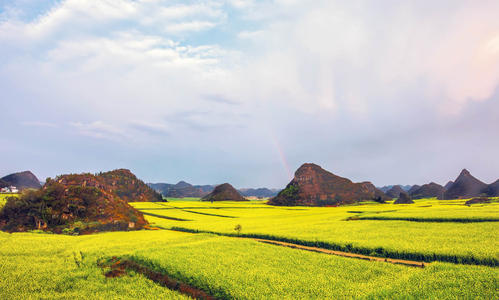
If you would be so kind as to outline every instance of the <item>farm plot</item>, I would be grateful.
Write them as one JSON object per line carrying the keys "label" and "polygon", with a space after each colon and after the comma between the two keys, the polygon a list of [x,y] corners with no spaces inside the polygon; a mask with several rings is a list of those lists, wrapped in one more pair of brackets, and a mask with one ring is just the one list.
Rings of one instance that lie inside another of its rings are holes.
{"label": "farm plot", "polygon": [[106,278],[102,269],[96,265],[101,260],[116,257],[133,261],[140,265],[195,286],[221,299],[264,299],[357,298],[414,297],[449,299],[464,297],[493,299],[498,297],[497,287],[498,269],[484,266],[470,266],[435,263],[424,269],[382,263],[357,260],[263,244],[250,240],[202,234],[195,234],[159,230],[155,231],[120,232],[106,233],[84,236],[67,236],[31,233],[0,234],[0,299],[46,298],[57,299],[119,298],[124,299],[184,299],[185,296],[161,286],[132,271],[121,277]]}
{"label": "farm plot", "polygon": [[[494,203],[489,205],[466,207],[461,199],[459,205],[446,205],[437,200],[418,200],[414,206],[386,204],[373,204],[339,207],[269,207],[261,203],[252,204],[255,209],[250,209],[247,204],[240,204],[243,208],[237,208],[237,203],[214,204],[191,201],[175,202],[177,209],[155,210],[156,214],[165,214],[171,217],[186,218],[186,212],[177,208],[188,207],[192,211],[214,211],[221,215],[229,215],[236,218],[223,218],[215,216],[191,214],[188,222],[181,222],[164,219],[149,219],[161,228],[183,228],[194,231],[202,231],[236,235],[235,226],[241,225],[240,235],[276,239],[286,241],[293,241],[307,245],[320,245],[340,250],[356,249],[364,254],[392,255],[388,257],[431,261],[436,260],[496,265],[499,259],[499,222],[472,222],[468,223],[454,222],[413,222],[397,220],[381,221],[376,220],[346,221],[349,217],[358,216],[414,216],[420,218],[426,216],[438,216],[442,218],[451,218],[456,214],[460,218],[488,218],[498,214],[498,206]],[[134,203],[137,208],[144,204]]]}

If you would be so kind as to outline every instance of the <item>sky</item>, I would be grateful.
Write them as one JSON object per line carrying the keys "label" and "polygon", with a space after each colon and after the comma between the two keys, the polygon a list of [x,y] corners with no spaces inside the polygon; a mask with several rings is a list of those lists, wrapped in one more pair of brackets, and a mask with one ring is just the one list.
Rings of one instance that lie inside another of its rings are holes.
{"label": "sky", "polygon": [[67,173],[94,172],[126,167],[146,182],[175,182],[182,180],[197,184],[231,183],[237,187],[284,187],[302,163],[313,162],[334,173],[357,182],[370,180],[374,185],[440,183],[455,179],[463,167],[488,184],[499,177],[499,1],[420,0],[416,1],[382,0],[378,1],[220,0],[177,1],[163,0],[70,0],[64,1],[0,0],[0,175],[31,169],[41,180]]}

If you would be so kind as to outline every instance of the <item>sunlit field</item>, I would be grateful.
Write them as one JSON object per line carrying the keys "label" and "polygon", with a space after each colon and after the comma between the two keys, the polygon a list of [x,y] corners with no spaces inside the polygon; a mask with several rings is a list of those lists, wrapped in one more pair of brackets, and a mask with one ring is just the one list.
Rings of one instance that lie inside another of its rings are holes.
{"label": "sunlit field", "polygon": [[[397,298],[451,299],[464,298],[497,299],[499,295],[499,268],[492,266],[498,259],[498,236],[499,222],[494,222],[499,214],[498,202],[468,206],[463,205],[464,200],[442,201],[432,199],[418,200],[413,205],[401,205],[368,203],[342,207],[276,207],[266,205],[264,201],[210,203],[192,199],[178,199],[165,203],[136,202],[131,204],[145,213],[153,229],[129,232],[114,232],[80,236],[61,235],[33,232],[25,233],[0,233],[0,299],[93,299],[188,299],[185,295],[162,286],[133,271],[128,271],[124,276],[113,278],[104,277],[108,270],[99,266],[100,262],[116,257],[121,260],[129,260],[198,288],[220,299],[303,299],[362,298],[366,299]],[[425,253],[424,258],[434,257],[433,261],[422,268],[349,258],[262,243],[250,238],[259,236],[321,246],[341,245],[345,250],[354,252],[359,249],[369,249],[368,255],[387,256],[394,253],[407,254]],[[477,258],[463,263],[450,263],[441,258],[455,256]],[[361,220],[372,216],[387,216],[382,220]],[[417,221],[391,220],[390,218],[410,218]],[[425,218],[439,218],[436,222],[420,221]],[[205,233],[182,232],[177,230],[205,231]]]}
{"label": "sunlit field", "polygon": [[[399,258],[415,259],[431,261],[436,260],[496,265],[499,258],[499,203],[473,205],[469,207],[464,205],[465,200],[441,201],[434,199],[424,199],[410,205],[378,204],[368,203],[363,205],[336,207],[278,207],[265,205],[263,201],[211,203],[195,201],[177,201],[166,203],[133,203],[135,207],[146,213],[149,221],[163,228],[176,228],[230,234],[238,234],[234,229],[237,224],[241,225],[240,235],[259,236],[282,240],[295,240],[299,242],[316,243],[320,246],[324,243],[345,249],[358,248],[362,251],[377,253]],[[369,217],[410,218],[414,221],[396,220],[362,220]],[[424,221],[433,218],[439,221]]]}
{"label": "sunlit field", "polygon": [[158,230],[154,231],[119,232],[80,236],[70,236],[30,233],[0,234],[0,299],[36,299],[40,298],[59,299],[87,299],[91,298],[112,299],[181,299],[185,296],[158,285],[139,274],[130,271],[126,276],[115,278],[104,278],[105,271],[96,265],[98,261],[114,256],[131,259],[151,268],[198,287],[221,299],[251,299],[360,298],[411,297],[449,299],[462,298],[497,298],[497,287],[498,269],[484,266],[455,265],[447,263],[435,263],[423,269],[379,262],[371,262],[269,245],[246,239]]}

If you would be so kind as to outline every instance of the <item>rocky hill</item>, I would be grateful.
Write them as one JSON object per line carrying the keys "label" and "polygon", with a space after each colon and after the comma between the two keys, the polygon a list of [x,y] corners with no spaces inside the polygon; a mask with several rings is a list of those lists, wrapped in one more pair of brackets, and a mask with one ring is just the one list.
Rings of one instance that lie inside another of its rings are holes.
{"label": "rocky hill", "polygon": [[488,185],[479,180],[472,176],[468,170],[463,169],[460,174],[451,186],[447,190],[444,194],[443,198],[448,199],[467,198],[476,197],[487,193]]}
{"label": "rocky hill", "polygon": [[493,197],[499,197],[499,178],[498,180],[488,186],[487,191],[488,196]]}
{"label": "rocky hill", "polygon": [[416,190],[420,188],[422,186],[418,185],[413,185],[408,191],[407,189],[407,193],[410,195],[412,193]]}
{"label": "rocky hill", "polygon": [[6,187],[9,186],[9,183],[1,179],[0,180],[0,188]]}
{"label": "rocky hill", "polygon": [[451,187],[454,182],[452,181],[447,182],[444,186],[445,190],[447,190]]}
{"label": "rocky hill", "polygon": [[37,177],[30,171],[24,171],[22,172],[14,173],[1,178],[2,181],[7,183],[7,185],[14,186],[18,188],[19,190],[23,190],[29,188],[39,189],[41,186],[39,181]]}
{"label": "rocky hill", "polygon": [[174,184],[164,183],[148,183],[146,184],[157,192],[161,194],[166,197],[166,194],[173,185]]}
{"label": "rocky hill", "polygon": [[374,187],[370,182],[354,183],[350,180],[333,174],[312,163],[305,163],[295,173],[293,180],[275,197],[269,200],[268,204],[292,206],[296,205],[315,206],[335,205],[350,204],[365,200],[375,200],[381,202],[389,199],[383,192]]}
{"label": "rocky hill", "polygon": [[[107,176],[98,176],[90,174],[74,174],[58,176],[54,179],[48,179],[44,186],[38,190],[27,190],[19,197],[10,197],[0,212],[0,229],[6,231],[25,231],[35,229],[50,231],[56,233],[67,233],[78,234],[102,231],[127,230],[142,229],[147,223],[142,214],[127,203],[125,199],[118,196],[123,190],[117,187],[121,177],[115,178],[119,174],[123,174],[122,170],[108,172]],[[127,189],[125,193],[127,197],[131,193],[138,196],[140,192]],[[131,183],[130,189],[135,185]]]}
{"label": "rocky hill", "polygon": [[213,191],[204,197],[203,196],[202,201],[248,201],[244,197],[240,195],[238,191],[231,185],[229,183],[225,183],[215,187]]}
{"label": "rocky hill", "polygon": [[414,203],[414,202],[408,194],[409,193],[403,192],[401,193],[400,193],[398,198],[394,202],[394,204],[410,204]]}
{"label": "rocky hill", "polygon": [[396,185],[392,187],[392,188],[385,192],[386,195],[391,198],[398,198],[401,193],[405,193],[405,192],[400,185]]}
{"label": "rocky hill", "polygon": [[105,182],[109,189],[122,199],[128,202],[153,202],[164,201],[161,195],[135,176],[130,170],[124,169],[119,169],[99,174],[96,176],[99,177]]}
{"label": "rocky hill", "polygon": [[431,198],[435,197],[438,199],[443,199],[444,191],[445,193],[445,188],[437,183],[431,182],[432,183],[422,185],[418,188],[414,189],[410,194],[410,196],[414,199]]}

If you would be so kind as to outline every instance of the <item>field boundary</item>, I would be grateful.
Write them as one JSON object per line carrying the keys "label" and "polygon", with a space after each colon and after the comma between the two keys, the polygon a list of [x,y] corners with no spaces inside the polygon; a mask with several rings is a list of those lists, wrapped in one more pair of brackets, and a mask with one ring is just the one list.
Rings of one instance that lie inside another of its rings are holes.
{"label": "field boundary", "polygon": [[185,228],[174,226],[170,228],[163,228],[169,230],[194,233],[204,233],[222,236],[258,239],[282,242],[297,245],[317,248],[327,250],[339,251],[352,254],[358,254],[373,257],[400,260],[414,261],[419,263],[423,262],[427,263],[437,261],[459,264],[480,265],[495,267],[499,266],[499,260],[495,258],[481,258],[470,255],[451,255],[434,253],[400,252],[395,251],[381,247],[372,248],[368,247],[360,247],[349,244],[344,245],[335,243],[320,241],[311,241],[261,234],[247,234],[225,233],[210,231]]}
{"label": "field boundary", "polygon": [[202,215],[213,216],[227,218],[237,218],[239,217],[232,216],[222,215],[207,213],[193,211],[180,208],[178,208],[179,210],[190,213],[198,214]]}
{"label": "field boundary", "polygon": [[387,221],[399,221],[422,222],[451,223],[470,223],[493,222],[499,222],[499,218],[428,218],[406,217],[396,217],[374,216],[351,216],[346,219],[346,221],[360,221],[364,220]]}
{"label": "field boundary", "polygon": [[371,261],[386,262],[390,263],[422,268],[429,264],[423,262],[397,259],[385,258],[364,255],[347,252],[331,250],[321,248],[305,246],[301,245],[283,242],[272,240],[261,239],[255,238],[245,238],[250,239],[264,243],[281,246],[297,249],[315,252],[328,254],[340,256],[349,258],[353,258]]}
{"label": "field boundary", "polygon": [[178,218],[172,217],[161,215],[156,214],[152,213],[144,212],[140,210],[138,211],[144,215],[152,216],[154,217],[166,219],[170,220],[179,221],[193,221],[191,220]]}

